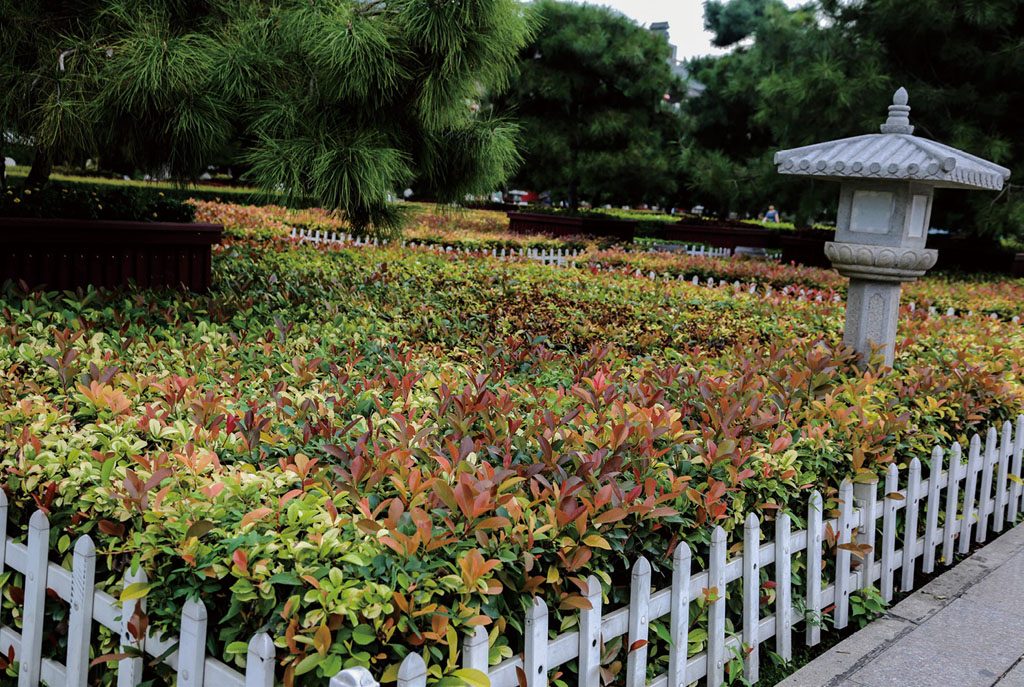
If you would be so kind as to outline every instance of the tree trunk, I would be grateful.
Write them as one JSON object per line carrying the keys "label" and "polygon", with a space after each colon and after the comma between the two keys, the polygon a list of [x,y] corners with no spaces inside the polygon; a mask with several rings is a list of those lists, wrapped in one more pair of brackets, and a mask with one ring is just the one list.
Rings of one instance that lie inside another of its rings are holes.
{"label": "tree trunk", "polygon": [[48,148],[42,147],[38,147],[35,154],[32,166],[26,179],[26,186],[33,187],[39,187],[43,186],[48,182],[52,169],[52,153]]}
{"label": "tree trunk", "polygon": [[568,185],[568,200],[570,208],[574,211],[578,209],[579,205],[578,188],[579,181],[578,178],[578,155],[574,146],[570,154],[570,165]]}

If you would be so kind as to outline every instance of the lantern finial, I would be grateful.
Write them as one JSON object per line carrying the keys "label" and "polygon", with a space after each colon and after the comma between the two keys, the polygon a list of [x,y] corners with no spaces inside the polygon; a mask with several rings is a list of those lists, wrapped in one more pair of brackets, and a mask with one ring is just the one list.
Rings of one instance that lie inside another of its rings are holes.
{"label": "lantern finial", "polygon": [[882,133],[893,133],[912,134],[914,127],[910,125],[909,120],[910,107],[908,105],[908,94],[905,88],[901,87],[893,94],[893,104],[888,107],[888,117],[886,121],[880,128]]}

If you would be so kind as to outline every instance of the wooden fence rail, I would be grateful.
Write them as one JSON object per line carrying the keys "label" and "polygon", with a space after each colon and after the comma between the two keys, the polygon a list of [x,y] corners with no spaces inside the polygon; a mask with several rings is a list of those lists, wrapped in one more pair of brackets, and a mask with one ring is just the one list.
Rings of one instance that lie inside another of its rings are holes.
{"label": "wooden fence rail", "polygon": [[[907,466],[907,487],[898,489],[902,477],[896,464],[889,467],[882,485],[844,481],[838,492],[838,518],[824,518],[820,493],[810,495],[804,530],[792,531],[790,514],[781,513],[774,523],[774,539],[768,540],[759,519],[751,513],[744,523],[741,555],[729,558],[726,532],[719,526],[713,531],[705,570],[691,571],[692,550],[682,543],[673,552],[671,586],[653,590],[650,562],[641,557],[633,565],[629,605],[608,611],[603,608],[600,581],[591,575],[586,596],[593,608],[580,611],[577,630],[551,637],[546,603],[536,597],[525,615],[523,652],[494,666],[488,666],[488,634],[480,626],[461,643],[461,665],[488,674],[492,687],[518,687],[521,675],[528,687],[547,685],[550,672],[575,659],[580,687],[599,685],[602,644],[624,635],[629,648],[625,668],[626,687],[683,687],[702,679],[711,687],[721,686],[731,657],[742,657],[745,678],[757,680],[760,646],[772,639],[774,652],[787,661],[793,654],[793,624],[804,621],[804,643],[813,646],[820,642],[822,610],[834,604],[833,623],[838,630],[849,624],[851,593],[878,584],[885,601],[892,600],[897,584],[903,592],[913,588],[918,558],[924,575],[933,572],[938,559],[950,566],[957,541],[960,554],[1015,522],[1022,511],[1022,457],[1024,453],[1024,414],[1015,420],[971,439],[966,464],[957,443],[948,452],[936,447],[925,479],[917,457]],[[142,598],[121,602],[95,587],[96,553],[92,539],[83,535],[74,545],[71,571],[49,561],[49,521],[40,510],[31,515],[26,544],[7,536],[8,502],[0,489],[0,573],[9,568],[25,575],[21,632],[0,624],[0,655],[12,649],[19,666],[18,687],[55,686],[86,687],[90,671],[89,660],[93,620],[119,634],[123,649],[134,648],[161,660],[176,672],[178,687],[274,687],[276,650],[270,635],[261,632],[250,639],[244,674],[205,654],[209,615],[201,600],[189,600],[182,607],[178,638],[149,631],[137,637],[133,615]],[[67,649],[64,663],[42,656],[47,590],[69,605]],[[647,641],[652,621],[668,616],[670,640],[666,670],[649,682]],[[706,650],[688,656],[690,603],[707,603],[708,621]],[[398,674],[397,687],[426,687],[427,667],[419,653],[405,658]],[[142,680],[143,657],[130,656],[117,661],[117,687],[132,687]],[[366,669],[342,670],[328,682],[330,687],[370,687],[377,684]],[[728,633],[726,601],[729,583],[742,579],[742,614],[732,620],[739,633]],[[827,532],[835,538],[835,575],[828,586],[822,587],[823,545]],[[760,569],[774,565],[775,600],[764,616],[761,601]],[[792,560],[804,551],[806,591],[799,603],[792,596]],[[145,571],[127,571],[123,586],[147,582]],[[853,549],[864,555],[857,567],[850,565]],[[905,511],[899,532],[898,511]],[[899,533],[904,546],[895,548]]]}

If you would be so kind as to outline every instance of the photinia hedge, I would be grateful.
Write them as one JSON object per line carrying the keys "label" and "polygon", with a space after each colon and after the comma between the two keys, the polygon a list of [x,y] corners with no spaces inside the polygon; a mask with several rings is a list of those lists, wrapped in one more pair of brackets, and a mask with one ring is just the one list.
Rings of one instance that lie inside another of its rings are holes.
{"label": "photinia hedge", "polygon": [[[769,521],[784,509],[799,517],[813,488],[834,508],[836,487],[844,477],[877,473],[893,461],[928,460],[933,445],[960,440],[987,422],[1009,419],[1024,409],[1024,336],[1016,325],[988,317],[937,318],[903,309],[895,370],[859,369],[841,340],[842,304],[634,278],[624,270],[570,269],[397,247],[319,248],[268,238],[283,229],[269,224],[215,248],[215,287],[206,295],[148,291],[28,293],[6,284],[0,316],[0,457],[15,537],[24,537],[29,515],[38,508],[49,514],[56,562],[68,566],[74,537],[88,533],[98,542],[100,587],[119,595],[125,568],[140,564],[155,583],[146,592],[150,627],[174,629],[183,600],[199,594],[212,610],[210,652],[241,666],[249,636],[265,629],[275,638],[288,685],[319,684],[341,667],[364,665],[390,681],[409,650],[425,651],[435,684],[454,684],[461,633],[479,624],[488,628],[493,663],[520,650],[522,612],[532,595],[542,595],[554,610],[555,628],[572,629],[587,575],[598,575],[610,604],[626,602],[629,564],[646,554],[663,582],[674,547],[687,541],[701,557],[713,525],[739,531],[750,511]],[[17,626],[21,580],[9,573],[3,583],[3,622]],[[48,646],[61,653],[62,625],[47,626]],[[623,659],[622,646],[605,648],[609,675]],[[653,639],[652,666],[665,658],[667,644]],[[689,649],[701,650],[700,616]],[[102,651],[115,651],[116,637],[105,636]]]}

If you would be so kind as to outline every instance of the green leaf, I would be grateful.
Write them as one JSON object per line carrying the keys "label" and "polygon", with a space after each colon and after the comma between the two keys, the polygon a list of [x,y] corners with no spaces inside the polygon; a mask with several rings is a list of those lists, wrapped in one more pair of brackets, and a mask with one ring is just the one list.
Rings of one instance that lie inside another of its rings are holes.
{"label": "green leaf", "polygon": [[317,667],[323,660],[325,657],[318,653],[313,653],[308,655],[296,666],[295,673],[297,675],[301,675],[311,671]]}
{"label": "green leaf", "polygon": [[364,624],[360,624],[355,627],[352,632],[352,638],[357,644],[364,645],[369,644],[376,641],[376,634],[370,626]]}
{"label": "green leaf", "polygon": [[276,585],[276,584],[293,585],[297,586],[302,584],[302,582],[297,576],[292,573],[284,572],[273,574],[267,581],[268,583]]}
{"label": "green leaf", "polygon": [[367,566],[371,563],[367,558],[359,554],[351,552],[341,556],[341,561],[349,562],[359,566]]}
{"label": "green leaf", "polygon": [[101,482],[105,484],[110,482],[113,470],[116,465],[116,461],[114,458],[110,458],[103,462],[100,473]]}
{"label": "green leaf", "polygon": [[650,626],[659,637],[670,645],[672,644],[671,636],[667,628],[663,625],[659,623],[655,623]]}

